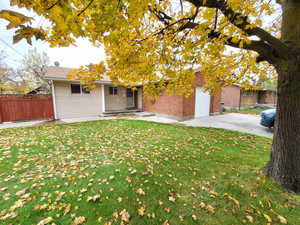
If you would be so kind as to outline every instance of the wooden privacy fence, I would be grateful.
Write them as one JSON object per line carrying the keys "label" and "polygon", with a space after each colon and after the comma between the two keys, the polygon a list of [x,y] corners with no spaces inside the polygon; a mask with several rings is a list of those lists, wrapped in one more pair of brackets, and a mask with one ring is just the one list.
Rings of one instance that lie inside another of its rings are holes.
{"label": "wooden privacy fence", "polygon": [[0,95],[0,122],[17,121],[30,120],[45,119],[49,119],[54,118],[52,98],[51,95],[40,94],[24,95],[6,94],[8,95]]}

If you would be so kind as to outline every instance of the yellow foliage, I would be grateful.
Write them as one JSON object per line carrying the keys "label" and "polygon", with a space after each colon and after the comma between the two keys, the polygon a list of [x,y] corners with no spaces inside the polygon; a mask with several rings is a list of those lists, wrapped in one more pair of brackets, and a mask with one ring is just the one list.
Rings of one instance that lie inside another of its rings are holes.
{"label": "yellow foliage", "polygon": [[[52,47],[61,46],[68,46],[75,43],[77,37],[87,38],[96,46],[102,44],[105,48],[107,60],[96,65],[83,66],[78,70],[72,71],[69,78],[81,80],[82,84],[90,85],[108,75],[117,84],[133,87],[137,85],[144,85],[144,92],[157,97],[161,89],[166,90],[171,93],[187,96],[192,93],[192,84],[195,77],[194,70],[201,70],[205,75],[206,82],[205,87],[211,91],[215,91],[221,87],[235,83],[250,87],[258,80],[265,79],[270,79],[276,75],[272,66],[267,63],[256,63],[257,53],[242,49],[251,42],[250,37],[245,31],[259,26],[264,28],[263,17],[274,13],[274,5],[265,0],[254,1],[250,0],[227,0],[227,6],[239,14],[233,20],[219,12],[217,21],[215,9],[202,7],[198,8],[188,2],[184,2],[182,10],[171,0],[164,1],[150,0],[101,1],[77,0],[63,1],[25,0],[13,0],[10,4],[31,9],[51,22],[46,30],[19,26],[29,21],[29,17],[1,11],[0,17],[10,21],[10,27],[18,27],[16,41],[26,37],[28,43],[33,36],[48,41]],[[213,28],[221,34],[213,39],[208,35]],[[183,29],[190,22],[198,22],[197,26],[192,29]],[[226,47],[229,39],[239,47],[235,49]],[[247,24],[243,26],[245,22],[244,16],[247,16]],[[208,5],[211,1],[201,1]],[[244,31],[238,27],[244,26]]]}

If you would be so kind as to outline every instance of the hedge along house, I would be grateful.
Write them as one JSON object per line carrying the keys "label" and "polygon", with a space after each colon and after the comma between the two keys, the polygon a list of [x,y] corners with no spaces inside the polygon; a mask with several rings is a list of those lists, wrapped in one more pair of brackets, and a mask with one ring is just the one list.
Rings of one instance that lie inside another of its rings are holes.
{"label": "hedge along house", "polygon": [[132,89],[120,86],[115,86],[108,77],[105,77],[101,80],[95,82],[96,88],[90,91],[86,90],[84,85],[81,85],[79,80],[77,81],[71,81],[67,76],[72,69],[56,66],[49,66],[44,79],[51,81],[51,89],[53,102],[53,106],[55,119],[75,118],[82,117],[89,117],[100,116],[106,113],[141,111],[142,109],[142,90],[139,86],[136,91],[132,91]]}
{"label": "hedge along house", "polygon": [[165,116],[173,119],[180,120],[184,120],[206,116],[219,114],[221,109],[220,105],[221,97],[221,92],[211,95],[203,90],[204,80],[204,75],[197,70],[196,77],[194,87],[194,93],[187,98],[180,96],[172,95],[168,95],[164,92],[157,98],[154,104],[151,103],[151,97],[143,96],[143,111],[150,112],[154,113],[161,116]]}
{"label": "hedge along house", "polygon": [[107,76],[96,82],[96,88],[88,92],[79,81],[70,81],[67,76],[71,69],[57,66],[50,66],[46,72],[45,79],[51,81],[52,96],[55,119],[102,116],[104,114],[142,111],[154,113],[158,115],[175,119],[180,120],[190,119],[195,117],[208,116],[212,114],[216,114],[220,112],[220,92],[213,96],[203,91],[202,87],[204,83],[203,77],[201,73],[197,71],[195,80],[194,93],[188,98],[172,95],[169,96],[164,93],[158,97],[154,105],[149,97],[143,95],[142,87],[138,86],[136,91],[132,91],[132,89],[121,86],[115,86]]}

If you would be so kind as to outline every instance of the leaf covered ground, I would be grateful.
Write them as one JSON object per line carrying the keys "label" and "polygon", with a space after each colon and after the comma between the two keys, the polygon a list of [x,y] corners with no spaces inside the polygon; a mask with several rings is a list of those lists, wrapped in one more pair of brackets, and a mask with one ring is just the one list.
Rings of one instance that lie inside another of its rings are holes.
{"label": "leaf covered ground", "polygon": [[26,225],[36,224],[40,225],[51,224],[61,225],[96,224],[108,225],[121,224],[155,225],[202,224],[300,224],[300,197],[282,191],[278,185],[265,177],[260,171],[268,159],[271,145],[270,139],[218,129],[206,128],[196,128],[139,121],[116,120],[56,125],[47,125],[27,128],[5,129],[0,131],[0,224]]}

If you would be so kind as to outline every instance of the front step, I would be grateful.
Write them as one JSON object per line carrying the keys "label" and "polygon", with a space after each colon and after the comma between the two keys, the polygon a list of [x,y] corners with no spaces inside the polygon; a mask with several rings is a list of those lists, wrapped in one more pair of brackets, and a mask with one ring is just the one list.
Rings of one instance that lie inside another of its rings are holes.
{"label": "front step", "polygon": [[117,111],[111,112],[106,112],[102,113],[102,115],[100,116],[107,117],[114,117],[121,116],[119,117],[123,116],[125,117],[126,116],[141,117],[145,117],[156,116],[154,115],[156,114],[147,112],[143,112],[140,110],[129,110],[125,111],[121,111],[115,112]]}

